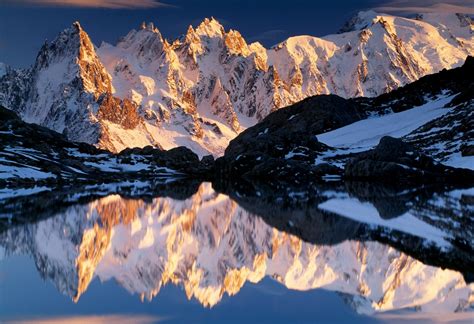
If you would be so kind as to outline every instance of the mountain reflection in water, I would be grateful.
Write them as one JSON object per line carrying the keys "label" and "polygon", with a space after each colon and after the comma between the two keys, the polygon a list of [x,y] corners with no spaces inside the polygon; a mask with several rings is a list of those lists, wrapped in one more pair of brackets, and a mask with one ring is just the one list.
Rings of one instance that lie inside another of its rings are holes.
{"label": "mountain reflection in water", "polygon": [[114,280],[131,293],[148,300],[155,298],[165,284],[182,286],[188,299],[197,299],[203,306],[211,307],[219,303],[224,295],[235,296],[246,282],[258,283],[266,277],[271,277],[289,289],[304,291],[320,288],[341,293],[342,298],[359,313],[367,314],[408,309],[423,313],[449,314],[456,312],[472,312],[474,307],[473,260],[472,246],[474,229],[473,189],[451,189],[447,191],[400,191],[357,184],[348,185],[333,184],[307,191],[297,191],[287,188],[277,191],[262,187],[223,185],[216,186],[222,193],[215,191],[209,182],[170,189],[158,196],[118,192],[92,191],[88,199],[84,193],[59,194],[62,203],[54,202],[54,191],[44,192],[33,197],[12,199],[3,203],[4,210],[37,208],[34,201],[52,200],[56,208],[52,214],[41,210],[41,220],[29,220],[26,215],[2,219],[0,230],[0,245],[4,251],[4,259],[16,254],[30,254],[43,277],[50,279],[59,291],[78,301],[95,277],[103,281]]}

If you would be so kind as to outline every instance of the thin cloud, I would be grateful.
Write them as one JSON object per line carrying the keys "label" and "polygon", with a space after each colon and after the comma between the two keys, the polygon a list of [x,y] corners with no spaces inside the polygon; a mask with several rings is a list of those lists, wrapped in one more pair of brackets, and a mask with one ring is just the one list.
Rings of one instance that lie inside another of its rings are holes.
{"label": "thin cloud", "polygon": [[150,324],[160,322],[167,319],[153,316],[141,315],[127,316],[129,315],[92,315],[90,316],[86,315],[84,316],[71,316],[59,317],[37,318],[29,319],[13,320],[7,323],[16,324],[78,324],[82,323],[101,324],[111,323],[122,324],[130,323],[145,324]]}
{"label": "thin cloud", "polygon": [[434,0],[420,0],[416,1],[398,0],[393,1],[389,1],[386,5],[376,7],[373,9],[379,12],[392,13],[440,13],[462,13],[472,15],[474,15],[474,3],[465,3],[468,1],[462,0],[455,0],[447,2],[442,2]]}
{"label": "thin cloud", "polygon": [[153,0],[84,0],[6,0],[6,4],[17,5],[51,6],[70,7],[95,8],[126,9],[148,8],[165,7],[169,7],[170,5],[157,1]]}

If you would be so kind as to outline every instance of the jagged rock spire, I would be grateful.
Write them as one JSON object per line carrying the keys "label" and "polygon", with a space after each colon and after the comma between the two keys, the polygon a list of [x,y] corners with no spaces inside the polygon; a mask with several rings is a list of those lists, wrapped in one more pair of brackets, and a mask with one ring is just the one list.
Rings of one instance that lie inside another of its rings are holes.
{"label": "jagged rock spire", "polygon": [[231,29],[225,36],[225,43],[231,54],[240,54],[244,56],[246,56],[250,55],[250,51],[248,47],[247,43],[240,33],[238,31],[234,30]]}
{"label": "jagged rock spire", "polygon": [[141,23],[140,29],[142,30],[146,30],[154,32],[159,32],[159,31],[155,26],[153,22],[150,22],[146,23],[145,21]]}
{"label": "jagged rock spire", "polygon": [[[181,134],[199,154],[220,153],[234,135],[232,118],[218,121],[230,129],[221,132],[210,126],[220,108],[227,106],[232,108],[237,115],[249,117],[248,125],[262,119],[272,111],[314,95],[333,93],[343,97],[362,96],[375,96],[412,81],[426,74],[459,65],[474,48],[468,21],[461,21],[454,15],[425,15],[423,21],[410,20],[415,28],[406,29],[406,19],[371,12],[357,15],[363,29],[342,35],[330,35],[322,38],[303,36],[290,38],[270,50],[257,43],[248,45],[240,33],[234,30],[227,31],[215,18],[206,18],[197,26],[189,26],[186,35],[170,45],[161,35],[154,24],[145,22],[126,36],[116,46],[103,44],[96,55],[94,46],[79,23],[74,23],[51,43],[43,46],[34,68],[25,75],[22,95],[10,84],[19,84],[18,80],[0,83],[0,102],[7,106],[16,106],[32,115],[30,120],[62,132],[66,127],[71,134],[80,134],[78,122],[96,114],[98,110],[87,100],[106,89],[112,89],[115,96],[133,101],[151,118],[145,122],[154,125],[155,121],[166,121],[159,125],[170,137],[162,136],[162,132],[149,136],[148,131],[136,130],[142,137],[141,143],[154,145],[150,138],[162,138],[166,147],[176,145],[174,125],[185,125]],[[219,76],[224,100],[218,100],[212,108],[203,98],[203,90],[212,88],[213,76]],[[108,148],[118,150],[134,144],[126,133],[120,133],[111,128]],[[201,123],[205,133],[203,140],[189,140]],[[26,108],[17,98],[21,96],[26,101],[35,96],[39,99]],[[440,39],[443,39],[443,51],[438,51]],[[53,107],[54,112],[49,116],[46,107]],[[424,44],[421,51],[414,43]],[[80,107],[89,107],[79,114]],[[71,119],[71,115],[78,116],[76,120]],[[385,28],[380,17],[386,21]]]}
{"label": "jagged rock spire", "polygon": [[79,31],[83,30],[81,25],[79,21],[75,21],[74,23],[73,21],[72,27],[73,27],[78,31]]}
{"label": "jagged rock spire", "polygon": [[186,42],[190,43],[195,41],[198,40],[199,40],[199,36],[197,35],[196,30],[192,27],[194,26],[190,25],[189,26],[186,33],[185,38]]}
{"label": "jagged rock spire", "polygon": [[201,35],[205,35],[211,37],[221,36],[221,37],[225,34],[225,30],[223,26],[213,17],[209,18],[205,18],[201,23],[196,29],[197,34]]}

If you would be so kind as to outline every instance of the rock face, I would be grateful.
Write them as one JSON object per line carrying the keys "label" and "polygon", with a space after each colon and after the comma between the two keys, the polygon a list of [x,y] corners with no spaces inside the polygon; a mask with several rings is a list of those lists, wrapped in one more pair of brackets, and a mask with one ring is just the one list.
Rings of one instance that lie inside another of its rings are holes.
{"label": "rock face", "polygon": [[405,143],[401,140],[386,136],[382,138],[376,148],[370,151],[358,154],[357,157],[351,159],[346,163],[345,168],[344,175],[346,179],[374,179],[385,182],[402,182],[419,181],[424,183],[431,182],[447,183],[445,182],[469,183],[474,184],[474,171],[449,167],[436,163],[428,156],[418,153],[412,145]]}
{"label": "rock face", "polygon": [[[374,98],[363,98],[345,99],[332,95],[311,97],[291,106],[272,113],[258,124],[246,130],[230,143],[223,158],[218,159],[217,168],[221,174],[241,177],[264,178],[268,180],[299,181],[311,182],[325,176],[340,176],[345,165],[345,177],[384,178],[388,181],[396,180],[390,174],[399,174],[401,179],[427,179],[445,181],[448,177],[453,181],[472,181],[472,174],[468,171],[458,172],[448,167],[438,165],[429,155],[443,162],[450,161],[456,166],[469,167],[469,159],[458,160],[460,155],[469,156],[472,139],[473,109],[474,59],[470,56],[462,67],[424,77],[406,86]],[[390,134],[396,135],[414,143],[415,148],[398,140],[383,137]],[[436,147],[437,140],[446,140],[446,151],[442,154],[442,147]],[[377,149],[370,150],[378,144]]]}
{"label": "rock face", "polygon": [[[104,68],[87,33],[83,29],[77,21],[70,28],[65,30],[50,44],[46,43],[42,47],[32,68],[25,71],[13,71],[5,75],[0,82],[1,96],[0,103],[7,107],[16,111],[24,121],[38,124],[64,134],[68,140],[93,144],[97,144],[104,141],[104,126],[105,122],[111,122],[119,127],[127,129],[138,127],[142,119],[137,113],[137,105],[126,99],[122,100],[112,96],[112,86],[111,77]],[[111,148],[106,145],[101,145],[105,148]]]}
{"label": "rock face", "polygon": [[246,130],[230,143],[223,158],[219,159],[218,167],[223,176],[227,173],[251,178],[255,177],[271,179],[275,177],[292,179],[298,181],[298,173],[301,175],[306,174],[310,177],[321,176],[327,173],[338,174],[337,168],[325,166],[315,166],[314,162],[318,155],[331,149],[326,145],[319,142],[316,135],[331,129],[337,128],[361,119],[363,115],[361,105],[357,102],[349,101],[334,95],[323,95],[304,100],[292,106],[274,112],[257,125]]}
{"label": "rock face", "polygon": [[375,105],[382,106],[382,108],[389,108],[393,112],[400,112],[426,103],[428,99],[443,93],[457,95],[449,105],[453,106],[465,103],[470,103],[474,97],[472,90],[474,86],[474,81],[472,75],[474,72],[474,56],[467,56],[465,62],[458,68],[448,70],[444,69],[437,73],[425,76],[414,82],[406,85],[397,89],[374,98],[370,101]]}
{"label": "rock face", "polygon": [[197,155],[187,148],[180,147],[165,151],[148,146],[144,148],[127,149],[118,154],[114,154],[85,143],[74,143],[67,140],[65,136],[38,125],[25,123],[12,111],[0,106],[0,187],[32,186],[48,184],[61,184],[59,185],[95,183],[145,180],[150,181],[169,178],[173,179],[186,177],[191,175],[195,178],[206,177],[212,167],[212,161],[201,163]]}
{"label": "rock face", "polygon": [[129,147],[143,147],[149,145],[166,149],[184,145],[202,156],[209,154],[222,155],[229,141],[245,129],[264,119],[269,113],[314,95],[323,94],[335,94],[345,98],[360,96],[373,97],[414,81],[425,75],[461,65],[466,56],[474,52],[474,40],[472,36],[472,23],[469,17],[454,14],[422,15],[415,20],[363,11],[345,27],[345,33],[318,38],[307,36],[292,37],[268,50],[258,43],[248,44],[239,32],[234,30],[227,31],[214,19],[207,19],[195,28],[190,26],[183,37],[169,43],[153,24],[143,24],[139,30],[133,30],[115,45],[103,44],[97,50],[78,23],[63,32],[50,44],[43,46],[33,67],[25,71],[8,70],[0,80],[0,104],[15,110],[28,122],[34,122],[64,134],[71,140],[82,141],[116,152]]}
{"label": "rock face", "polygon": [[[453,166],[459,167],[470,168],[474,165],[474,100],[471,99],[458,105],[455,109],[444,115],[431,121],[414,131],[404,137],[404,140],[410,142],[419,150],[443,163],[448,163]],[[474,88],[466,92],[474,95]]]}

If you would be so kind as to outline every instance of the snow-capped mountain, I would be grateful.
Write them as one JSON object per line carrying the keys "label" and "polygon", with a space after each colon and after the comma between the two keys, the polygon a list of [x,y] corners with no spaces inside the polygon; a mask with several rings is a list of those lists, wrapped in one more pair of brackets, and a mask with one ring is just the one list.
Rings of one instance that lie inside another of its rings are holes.
{"label": "snow-capped mountain", "polygon": [[355,180],[368,179],[384,182],[402,182],[406,180],[416,186],[428,183],[474,183],[473,109],[474,105],[474,57],[468,56],[463,66],[425,76],[405,86],[373,98],[362,97],[345,99],[335,95],[322,95],[314,96],[273,112],[260,122],[242,132],[230,142],[223,156],[215,161],[216,173],[225,178],[256,180],[289,185],[314,184],[329,177],[333,179]]}
{"label": "snow-capped mountain", "polygon": [[106,144],[101,145],[101,141],[107,136],[103,123],[110,121],[123,128],[136,128],[140,126],[140,117],[135,105],[127,99],[121,100],[112,96],[112,86],[110,77],[105,70],[95,52],[95,48],[88,35],[84,32],[79,23],[74,23],[72,27],[62,32],[51,44],[45,43],[42,47],[32,68],[25,71],[12,71],[3,77],[0,88],[0,98],[7,108],[13,108],[21,117],[26,122],[39,124],[66,135],[69,140],[91,143],[107,148]]}
{"label": "snow-capped mountain", "polygon": [[[154,298],[165,284],[182,285],[187,297],[196,299],[205,306],[215,306],[225,294],[236,295],[246,282],[258,282],[268,275],[290,289],[306,290],[320,288],[341,292],[354,296],[351,302],[358,312],[368,313],[409,308],[428,313],[446,313],[468,311],[472,306],[473,284],[468,284],[459,272],[425,265],[417,260],[386,245],[374,242],[345,241],[332,245],[310,243],[271,227],[261,218],[244,209],[227,196],[214,192],[209,184],[202,184],[194,195],[184,200],[157,198],[148,201],[122,198],[118,195],[111,195],[86,204],[69,207],[53,217],[38,222],[10,228],[0,234],[0,244],[6,257],[16,253],[31,253],[42,276],[52,280],[60,291],[77,300],[86,290],[92,280],[97,277],[102,281],[113,279],[130,292],[149,299]],[[424,231],[432,225],[419,221],[419,226],[408,225],[407,229],[431,235],[436,231]],[[393,218],[392,223],[399,227],[403,224]]]}
{"label": "snow-capped mountain", "polygon": [[431,73],[460,65],[468,54],[474,53],[474,37],[473,24],[468,16],[449,14],[428,14],[412,19],[379,14],[370,11],[360,13],[345,26],[342,33],[319,38],[308,36],[292,37],[269,49],[258,43],[248,44],[237,30],[226,31],[216,19],[206,19],[196,28],[190,26],[184,36],[172,42],[165,39],[153,24],[143,24],[139,30],[133,30],[115,45],[105,43],[96,49],[78,23],[63,32],[50,44],[43,46],[33,67],[26,71],[11,71],[0,79],[0,104],[19,112],[26,121],[34,122],[64,133],[72,140],[85,141],[113,151],[119,151],[127,147],[151,145],[167,149],[184,144],[200,155],[208,154],[221,155],[229,140],[273,111],[313,95],[331,93],[346,97],[379,95]]}
{"label": "snow-capped mountain", "polygon": [[[100,184],[125,181],[146,180],[151,182],[166,178],[170,181],[190,176],[197,180],[203,178],[210,174],[214,161],[210,157],[200,160],[196,154],[186,147],[178,147],[167,151],[151,147],[127,149],[115,154],[86,143],[81,143],[68,141],[63,135],[41,126],[24,122],[12,111],[0,106],[0,201],[7,196],[6,192],[12,190],[11,196],[15,197],[20,192],[30,192],[32,181],[41,186],[47,185],[52,186],[60,185],[64,189],[67,184],[79,187],[85,183],[90,184]],[[0,203],[0,218],[3,213],[8,214],[10,209]]]}

